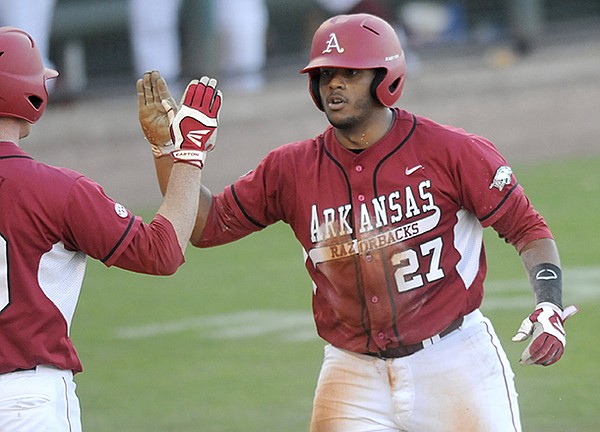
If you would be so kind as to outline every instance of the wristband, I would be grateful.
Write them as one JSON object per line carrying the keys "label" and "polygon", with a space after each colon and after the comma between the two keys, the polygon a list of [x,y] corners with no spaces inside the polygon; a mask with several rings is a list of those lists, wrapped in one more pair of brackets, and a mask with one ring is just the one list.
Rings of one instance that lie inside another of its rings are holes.
{"label": "wristband", "polygon": [[530,280],[537,304],[548,302],[557,306],[562,309],[562,270],[557,266],[550,263],[542,263],[533,267],[530,272]]}

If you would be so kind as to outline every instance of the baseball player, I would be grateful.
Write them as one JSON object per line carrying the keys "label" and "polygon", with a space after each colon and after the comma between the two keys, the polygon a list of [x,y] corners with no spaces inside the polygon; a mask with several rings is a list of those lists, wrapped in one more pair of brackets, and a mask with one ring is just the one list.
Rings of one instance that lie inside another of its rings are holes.
{"label": "baseball player", "polygon": [[[281,220],[291,226],[306,255],[305,265],[313,281],[313,311],[318,333],[328,343],[315,394],[311,432],[406,431],[414,432],[475,431],[521,431],[513,372],[490,321],[480,313],[486,270],[483,229],[489,226],[517,249],[530,280],[536,304],[533,313],[524,320],[514,340],[530,340],[521,357],[521,364],[551,365],[561,358],[565,345],[564,320],[577,310],[573,307],[563,310],[560,258],[549,227],[531,204],[508,164],[489,140],[454,127],[444,126],[394,106],[401,96],[405,77],[404,53],[390,24],[370,14],[340,15],[325,21],[314,34],[309,63],[301,72],[308,74],[309,92],[317,108],[325,113],[330,125],[319,137],[287,144],[270,152],[255,169],[215,196],[203,187],[198,220],[192,238],[193,246],[208,247],[231,242]],[[162,188],[166,185],[172,159],[161,156],[155,160]],[[164,84],[156,73],[149,78],[162,100],[170,98]],[[169,138],[163,126],[162,132],[152,128],[155,145],[163,145]]]}
{"label": "baseball player", "polygon": [[[181,109],[173,120],[174,150],[171,154],[174,164],[164,200],[153,220],[148,224],[106,195],[100,185],[72,170],[54,167],[37,161],[19,147],[20,140],[28,136],[32,127],[43,115],[48,99],[45,82],[59,75],[56,71],[44,67],[34,40],[24,31],[11,27],[0,27],[0,432],[81,431],[80,411],[73,375],[83,370],[69,333],[84,274],[87,256],[100,260],[106,265],[148,274],[165,275],[174,273],[184,261],[184,252],[190,237],[198,209],[201,169],[205,153],[213,144],[221,98],[215,90],[216,81],[204,78],[189,85]],[[138,96],[141,107],[154,112],[152,93],[142,91]],[[198,129],[204,134],[198,138],[191,138]]]}

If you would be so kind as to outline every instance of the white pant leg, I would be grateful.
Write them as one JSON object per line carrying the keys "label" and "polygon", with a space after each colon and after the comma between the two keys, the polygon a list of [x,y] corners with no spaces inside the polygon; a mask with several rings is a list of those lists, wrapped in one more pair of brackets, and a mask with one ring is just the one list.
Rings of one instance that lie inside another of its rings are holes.
{"label": "white pant leg", "polygon": [[[475,430],[479,432],[521,432],[518,404],[513,372],[490,321],[480,313],[476,311],[466,316],[462,328],[452,333],[435,344],[406,358],[392,361],[401,364],[402,369],[407,369],[414,388],[414,400],[410,414],[401,423],[407,430],[422,432],[426,431],[447,432]],[[395,390],[402,395],[403,388]]]}
{"label": "white pant leg", "polygon": [[268,10],[264,0],[220,0],[215,3],[215,18],[220,40],[220,67],[223,75],[232,80],[229,85],[251,89],[260,87],[263,82],[261,72],[266,62],[266,45],[268,21]]}
{"label": "white pant leg", "polygon": [[179,11],[181,0],[130,0],[129,4],[131,41],[133,49],[134,69],[139,78],[145,71],[158,70],[168,82],[172,82],[179,78],[181,62],[181,49],[179,37]]}
{"label": "white pant leg", "polygon": [[520,432],[521,428],[513,373],[490,322],[477,311],[467,316],[462,327],[436,343],[408,357],[384,360],[369,356],[350,353],[330,346],[325,347],[325,357],[315,393],[311,432],[433,432],[451,432],[473,430],[480,432]]}
{"label": "white pant leg", "polygon": [[73,375],[71,371],[66,371],[47,366],[39,366],[34,370],[16,372],[0,375],[0,431],[5,432],[82,432],[79,400],[75,392],[76,385],[73,380]]}
{"label": "white pant leg", "polygon": [[393,420],[392,400],[386,362],[374,357],[356,354],[327,345],[314,399],[310,432],[398,432]]}

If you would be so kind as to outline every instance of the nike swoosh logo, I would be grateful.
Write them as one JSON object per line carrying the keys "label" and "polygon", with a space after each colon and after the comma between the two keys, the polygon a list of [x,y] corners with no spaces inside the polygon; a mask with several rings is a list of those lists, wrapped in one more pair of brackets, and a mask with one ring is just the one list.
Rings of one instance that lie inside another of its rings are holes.
{"label": "nike swoosh logo", "polygon": [[408,168],[408,166],[405,170],[405,173],[407,176],[412,174],[418,170],[421,169],[423,169],[423,166],[419,164],[412,168]]}

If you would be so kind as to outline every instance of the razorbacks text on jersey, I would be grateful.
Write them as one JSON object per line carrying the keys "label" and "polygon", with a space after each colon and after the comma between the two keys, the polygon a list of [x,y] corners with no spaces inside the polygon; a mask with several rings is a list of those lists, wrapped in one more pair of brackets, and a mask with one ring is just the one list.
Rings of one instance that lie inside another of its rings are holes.
{"label": "razorbacks text on jersey", "polygon": [[486,268],[482,228],[491,226],[518,250],[533,239],[553,238],[543,219],[532,207],[505,160],[488,140],[456,128],[441,125],[394,107],[394,125],[382,140],[357,154],[338,144],[332,126],[315,139],[284,145],[270,152],[255,169],[216,196],[199,246],[206,247],[229,242],[279,221],[289,223],[306,254],[306,267],[314,283],[313,310],[319,335],[335,346],[359,353],[376,352],[392,347],[417,343],[439,333],[455,320],[477,309],[482,301]]}

